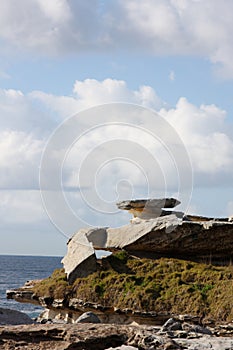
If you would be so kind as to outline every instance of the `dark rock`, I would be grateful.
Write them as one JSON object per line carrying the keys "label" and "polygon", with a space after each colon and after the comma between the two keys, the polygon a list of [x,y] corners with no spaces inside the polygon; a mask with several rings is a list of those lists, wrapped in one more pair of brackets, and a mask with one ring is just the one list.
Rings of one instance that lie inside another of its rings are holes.
{"label": "dark rock", "polygon": [[170,331],[173,331],[182,330],[182,327],[180,322],[174,322],[173,324],[168,327],[169,332]]}
{"label": "dark rock", "polygon": [[192,327],[191,331],[197,333],[209,335],[213,335],[212,334],[211,330],[210,330],[207,328],[197,325],[196,325]]}
{"label": "dark rock", "polygon": [[184,324],[183,322],[182,329],[185,331],[190,333],[191,332],[203,334],[212,335],[212,334],[211,330],[205,327],[199,326],[201,325],[196,325],[190,324],[185,322]]}
{"label": "dark rock", "polygon": [[29,316],[24,313],[20,312],[16,310],[1,308],[0,309],[0,325],[16,325],[29,324],[33,324],[34,322]]}

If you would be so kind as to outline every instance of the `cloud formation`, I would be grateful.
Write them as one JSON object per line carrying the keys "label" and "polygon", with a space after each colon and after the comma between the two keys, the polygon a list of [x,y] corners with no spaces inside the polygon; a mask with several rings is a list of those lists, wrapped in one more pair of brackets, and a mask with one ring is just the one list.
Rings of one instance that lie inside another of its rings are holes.
{"label": "cloud formation", "polygon": [[[206,105],[196,106],[183,97],[179,99],[174,108],[168,108],[164,102],[160,99],[153,88],[149,86],[143,86],[134,91],[129,89],[125,81],[107,79],[103,81],[98,81],[94,79],[87,79],[83,81],[76,81],[73,88],[73,93],[69,96],[59,96],[45,93],[41,91],[34,91],[25,95],[21,91],[9,90],[0,90],[0,108],[2,116],[0,124],[0,137],[1,153],[0,157],[1,173],[1,188],[27,188],[34,189],[38,187],[38,181],[37,177],[41,154],[49,135],[57,125],[68,117],[87,108],[105,103],[118,102],[125,102],[152,108],[156,111],[172,125],[181,138],[190,155],[196,179],[198,185],[203,185],[208,177],[208,186],[215,185],[220,181],[226,184],[231,181],[233,165],[233,141],[226,118],[226,112],[214,105]],[[121,130],[113,126],[109,129],[95,130],[92,135],[80,144],[81,149],[80,154],[88,153],[89,146],[96,147],[99,141],[108,141],[111,137],[127,139],[145,146],[156,154],[163,154],[154,145],[149,136],[140,138],[140,131],[127,129]],[[78,161],[79,157],[72,155],[70,164],[74,158]],[[166,166],[166,161],[161,158],[161,162]],[[72,168],[69,164],[70,174],[72,174]],[[137,177],[137,184],[141,179]]]}
{"label": "cloud formation", "polygon": [[[1,149],[0,162],[1,171],[0,178],[2,197],[0,216],[6,225],[6,210],[17,212],[21,215],[9,215],[13,222],[24,223],[38,225],[38,221],[43,222],[45,218],[42,214],[43,210],[39,203],[39,184],[38,180],[41,155],[51,132],[68,117],[95,105],[114,102],[126,102],[151,108],[155,110],[176,130],[190,155],[194,173],[195,187],[225,187],[231,185],[233,173],[233,139],[226,112],[214,105],[205,105],[197,106],[188,101],[185,97],[181,97],[174,108],[170,108],[158,96],[155,90],[149,86],[143,86],[135,90],[129,89],[125,81],[109,79],[98,81],[94,79],[74,82],[73,91],[69,96],[63,96],[48,94],[42,91],[33,91],[27,94],[14,90],[0,90],[0,108],[2,117],[0,123],[0,145]],[[88,190],[90,183],[88,175],[79,184],[77,175],[81,164],[89,157],[93,167],[97,163],[96,184],[98,193],[106,202],[105,209],[109,207],[108,201],[113,202],[117,201],[117,192],[127,196],[150,196],[152,193],[146,193],[147,185],[147,179],[153,178],[156,171],[158,180],[154,189],[155,194],[164,195],[164,175],[171,192],[177,183],[176,170],[164,148],[159,142],[155,142],[151,136],[129,126],[121,127],[111,125],[104,128],[96,129],[72,146],[64,162],[63,177],[64,185],[68,190],[66,196],[70,205],[78,212],[82,211],[81,215],[87,222],[100,225],[102,219],[86,205],[82,203],[81,193],[77,190],[80,185],[84,195],[88,197]],[[121,146],[122,150],[127,149],[127,157],[133,160],[113,159],[109,142],[120,139],[128,141],[127,146]],[[144,170],[135,165],[135,149],[137,145],[136,159],[141,147],[145,151]],[[106,225],[115,220],[118,225],[124,219],[107,216]],[[155,159],[158,165],[152,164],[149,152]],[[227,210],[229,213],[232,207],[230,202]],[[33,208],[28,215],[30,204]],[[102,163],[98,164],[98,159],[103,159]],[[141,121],[142,127],[144,122],[142,117]],[[53,181],[53,173],[50,180]]]}
{"label": "cloud formation", "polygon": [[40,0],[2,0],[0,6],[0,38],[5,49],[16,48],[21,52],[31,51],[39,55],[50,55],[89,52],[105,52],[112,49],[118,52],[126,49],[133,53],[142,51],[156,55],[188,55],[206,58],[215,65],[220,74],[227,78],[233,78],[233,65],[232,61],[233,49],[232,37],[233,25],[233,4],[231,0],[207,0],[203,1],[191,0],[147,0],[143,1],[137,0],[117,0],[113,2],[92,0],[87,2],[79,0],[58,0],[51,2]]}

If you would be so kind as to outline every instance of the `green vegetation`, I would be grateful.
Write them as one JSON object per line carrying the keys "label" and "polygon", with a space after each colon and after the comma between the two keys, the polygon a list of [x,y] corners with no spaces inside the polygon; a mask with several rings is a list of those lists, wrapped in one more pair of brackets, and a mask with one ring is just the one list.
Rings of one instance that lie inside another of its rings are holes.
{"label": "green vegetation", "polygon": [[145,259],[137,259],[128,256],[126,252],[122,251],[104,259],[100,264],[98,271],[85,278],[78,278],[70,287],[67,282],[64,270],[55,270],[52,276],[42,281],[34,287],[34,291],[37,296],[45,296],[57,298],[63,298],[76,297],[85,301],[96,302],[105,306],[114,306],[121,309],[127,308],[144,311],[170,312],[179,314],[183,314],[187,313],[195,315],[201,315],[223,321],[229,321],[233,319],[233,266],[219,267],[182,260],[161,258],[157,260]]}

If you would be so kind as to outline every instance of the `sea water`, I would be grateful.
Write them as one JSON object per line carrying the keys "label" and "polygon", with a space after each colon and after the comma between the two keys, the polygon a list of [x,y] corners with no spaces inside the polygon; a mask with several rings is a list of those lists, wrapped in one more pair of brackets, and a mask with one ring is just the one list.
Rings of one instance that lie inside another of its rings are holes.
{"label": "sea water", "polygon": [[43,309],[42,307],[36,305],[25,303],[20,303],[13,300],[8,300],[6,297],[6,290],[13,289],[23,286],[26,281],[30,280],[41,279],[50,276],[54,269],[62,267],[61,262],[61,257],[28,256],[0,255],[0,307],[4,308],[8,308],[16,310],[23,312],[27,314],[32,318],[36,317],[40,314]]}

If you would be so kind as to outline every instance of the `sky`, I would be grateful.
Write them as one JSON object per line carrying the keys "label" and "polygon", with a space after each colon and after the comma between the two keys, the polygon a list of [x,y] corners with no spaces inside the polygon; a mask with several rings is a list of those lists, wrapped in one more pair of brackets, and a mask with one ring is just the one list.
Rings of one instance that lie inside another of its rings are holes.
{"label": "sky", "polygon": [[[84,0],[1,0],[0,7],[0,226],[0,254],[53,255],[65,255],[67,239],[82,226],[119,226],[129,222],[130,215],[116,211],[115,202],[121,199],[159,197],[165,194],[176,196],[184,202],[177,209],[194,214],[227,217],[233,214],[233,36],[233,2],[229,0]],[[60,201],[65,201],[76,219],[72,224]],[[55,188],[59,178],[62,184]]]}

